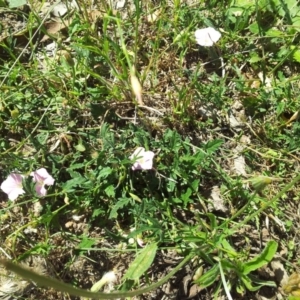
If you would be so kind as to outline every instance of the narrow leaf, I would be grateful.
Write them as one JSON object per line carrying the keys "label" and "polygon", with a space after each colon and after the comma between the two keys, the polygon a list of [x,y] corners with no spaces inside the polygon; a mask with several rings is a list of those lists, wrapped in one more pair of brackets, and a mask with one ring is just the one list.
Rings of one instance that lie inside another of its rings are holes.
{"label": "narrow leaf", "polygon": [[252,284],[251,280],[246,276],[242,276],[241,278],[243,283],[244,283],[245,286],[248,290],[253,292],[256,291],[262,287],[260,286],[256,286],[255,288]]}
{"label": "narrow leaf", "polygon": [[153,244],[148,245],[142,250],[140,252],[133,262],[132,262],[123,278],[124,279],[129,279],[136,280],[138,279],[148,270],[152,263],[155,257],[157,249],[157,244],[153,243]]}
{"label": "narrow leaf", "polygon": [[262,253],[258,256],[243,265],[243,274],[246,275],[255,270],[265,265],[271,261],[277,250],[278,244],[277,242],[273,241],[269,241]]}
{"label": "narrow leaf", "polygon": [[202,288],[205,288],[213,284],[218,278],[219,273],[219,269],[218,264],[215,264],[212,268],[203,275],[197,280],[194,282],[200,285],[199,286]]}

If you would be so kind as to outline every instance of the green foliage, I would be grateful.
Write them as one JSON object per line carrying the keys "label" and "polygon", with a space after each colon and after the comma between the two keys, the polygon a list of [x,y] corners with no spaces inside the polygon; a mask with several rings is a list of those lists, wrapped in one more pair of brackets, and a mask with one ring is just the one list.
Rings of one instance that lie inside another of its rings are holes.
{"label": "green foliage", "polygon": [[77,246],[77,247],[76,251],[77,250],[79,251],[79,255],[81,255],[85,253],[90,248],[94,245],[96,241],[93,239],[88,238],[85,236],[84,235],[81,241]]}
{"label": "green foliage", "polygon": [[[270,241],[266,246],[262,253],[250,261],[246,262],[243,262],[239,260],[236,252],[233,256],[231,255],[235,252],[228,242],[229,241],[224,240],[222,245],[226,246],[226,250],[231,252],[228,252],[228,258],[224,258],[220,260],[220,261],[225,278],[231,278],[230,282],[231,286],[236,286],[236,291],[240,294],[244,294],[246,290],[252,291],[256,291],[263,286],[269,286],[274,287],[276,286],[275,282],[267,281],[264,280],[262,281],[249,274],[256,270],[269,263],[273,258],[277,251],[278,243],[274,241]],[[220,273],[220,269],[218,263],[214,263],[214,265],[203,275],[195,281],[201,288],[205,288],[211,285],[215,282],[219,280]]]}
{"label": "green foliage", "polygon": [[157,244],[152,244],[148,245],[138,253],[138,255],[135,259],[130,265],[125,274],[122,279],[126,279],[137,280],[149,269],[152,264],[156,254],[157,250]]}
{"label": "green foliage", "polygon": [[210,286],[216,281],[220,278],[218,277],[219,273],[219,269],[217,264],[215,264],[212,268],[199,278],[196,282],[201,288],[205,288]]}
{"label": "green foliage", "polygon": [[248,275],[250,272],[254,271],[270,262],[276,253],[278,245],[278,243],[274,241],[270,241],[260,255],[248,262],[244,264],[243,265],[243,273],[244,275]]}
{"label": "green foliage", "polygon": [[[10,8],[14,8],[22,6],[22,5],[26,4],[26,1],[24,0],[7,0],[8,3]],[[0,3],[1,5],[1,1]]]}

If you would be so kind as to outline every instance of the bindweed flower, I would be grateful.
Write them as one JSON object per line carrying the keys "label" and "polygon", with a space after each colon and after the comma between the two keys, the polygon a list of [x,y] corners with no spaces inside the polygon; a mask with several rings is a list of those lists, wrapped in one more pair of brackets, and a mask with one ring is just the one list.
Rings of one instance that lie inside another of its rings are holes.
{"label": "bindweed flower", "polygon": [[132,170],[148,170],[152,169],[153,164],[154,152],[150,151],[144,151],[146,150],[142,147],[138,147],[134,152],[129,158],[132,160],[134,160],[134,163],[132,167]]}
{"label": "bindweed flower", "polygon": [[8,195],[9,200],[13,201],[17,199],[18,196],[25,193],[25,192],[23,189],[22,180],[24,177],[24,175],[13,173],[11,173],[5,181],[3,181],[1,185],[1,189]]}
{"label": "bindweed flower", "polygon": [[145,248],[145,244],[142,238],[138,237],[136,239],[138,245],[143,248],[144,246]]}
{"label": "bindweed flower", "polygon": [[106,283],[113,283],[117,281],[117,277],[114,271],[110,271],[105,274],[104,275],[102,278],[104,280],[105,280]]}
{"label": "bindweed flower", "polygon": [[49,186],[54,184],[54,178],[49,174],[45,168],[42,168],[35,171],[30,174],[33,178],[33,181],[36,182],[35,189],[38,196],[45,196],[47,192],[45,188],[45,185]]}
{"label": "bindweed flower", "polygon": [[105,285],[109,285],[111,288],[112,289],[114,284],[117,280],[117,277],[114,271],[110,271],[105,274],[104,274],[102,278],[92,286],[91,291],[93,292],[97,292]]}
{"label": "bindweed flower", "polygon": [[201,29],[197,29],[195,32],[195,36],[197,43],[201,46],[211,47],[215,43],[220,39],[221,35],[221,33],[213,28],[212,27],[208,27],[208,28]]}

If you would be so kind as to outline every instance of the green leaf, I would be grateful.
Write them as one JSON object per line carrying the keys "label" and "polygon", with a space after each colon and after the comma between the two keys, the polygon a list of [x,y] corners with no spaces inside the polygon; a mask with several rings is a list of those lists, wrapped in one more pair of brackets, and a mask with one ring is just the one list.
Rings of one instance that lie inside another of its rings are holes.
{"label": "green leaf", "polygon": [[140,252],[133,262],[132,262],[127,271],[123,277],[123,279],[127,279],[136,280],[140,278],[149,268],[151,265],[155,257],[157,250],[157,244],[153,243],[148,245],[143,249]]}
{"label": "green leaf", "polygon": [[117,218],[118,214],[119,213],[117,213],[119,209],[121,209],[125,206],[126,206],[132,201],[131,198],[119,198],[117,203],[112,207],[109,217],[109,219],[112,219]]}
{"label": "green leaf", "polygon": [[299,32],[300,30],[300,16],[297,16],[292,19],[293,25],[293,29],[294,29]]}
{"label": "green leaf", "polygon": [[210,224],[211,230],[215,229],[217,226],[217,222],[216,217],[215,215],[211,213],[207,213],[207,215],[210,220]]}
{"label": "green leaf", "polygon": [[238,282],[236,285],[236,290],[238,294],[243,295],[244,295],[245,291],[244,285]]}
{"label": "green leaf", "polygon": [[78,177],[80,178],[75,178],[67,181],[66,183],[62,185],[63,191],[64,192],[68,192],[72,191],[74,187],[78,185],[82,185],[85,181],[86,183],[86,179],[82,177]]}
{"label": "green leaf", "polygon": [[192,195],[192,191],[189,187],[185,193],[181,195],[181,200],[183,201],[184,205],[185,208],[189,202],[191,202],[190,196]]}
{"label": "green leaf", "polygon": [[14,8],[19,7],[26,4],[28,2],[25,0],[7,0],[8,4],[9,4],[9,8]]}
{"label": "green leaf", "polygon": [[254,10],[255,5],[255,1],[253,0],[237,0],[233,2],[234,4],[235,5],[233,6],[246,8],[253,7]]}
{"label": "green leaf", "polygon": [[265,265],[271,261],[277,250],[278,244],[277,242],[273,241],[269,241],[265,248],[260,255],[248,262],[243,265],[243,274],[246,275],[255,270]]}
{"label": "green leaf", "polygon": [[215,139],[217,140],[210,141],[205,145],[205,149],[209,155],[210,154],[211,154],[218,150],[220,146],[224,143],[224,141],[220,139]]}
{"label": "green leaf", "polygon": [[195,180],[191,183],[191,187],[192,187],[194,192],[197,192],[199,188],[200,182],[200,181],[201,180],[197,179]]}
{"label": "green leaf", "polygon": [[238,254],[235,250],[230,244],[227,240],[223,239],[225,240],[222,240],[222,245],[224,249],[225,249],[227,253],[230,258],[234,258],[238,256]]}
{"label": "green leaf", "polygon": [[92,218],[98,217],[99,215],[104,214],[104,210],[100,208],[96,208],[98,209],[93,209]]}
{"label": "green leaf", "polygon": [[262,60],[262,59],[258,54],[254,53],[255,54],[252,54],[250,59],[249,60],[250,63],[256,63]]}
{"label": "green leaf", "polygon": [[[77,245],[77,250],[80,250],[80,255],[87,251],[87,249],[92,247],[95,243],[96,241],[94,239],[90,239],[84,236],[82,240],[78,246]],[[82,250],[83,249],[85,250]]]}
{"label": "green leaf", "polygon": [[141,203],[142,201],[138,196],[132,193],[129,193],[129,194],[134,201]]}
{"label": "green leaf", "polygon": [[219,273],[219,269],[218,264],[215,264],[212,268],[200,277],[199,279],[194,282],[198,284],[201,288],[205,288],[213,284],[218,278]]}
{"label": "green leaf", "polygon": [[99,174],[97,178],[97,179],[101,179],[105,178],[112,173],[113,170],[109,167],[106,167],[102,169]]}
{"label": "green leaf", "polygon": [[80,152],[84,152],[86,150],[85,146],[81,143],[79,143],[79,144],[75,146],[75,149]]}
{"label": "green leaf", "polygon": [[253,283],[260,286],[260,287],[265,286],[273,287],[276,288],[277,286],[275,282],[273,281],[267,281],[264,279],[260,279],[255,276],[249,274],[249,277]]}
{"label": "green leaf", "polygon": [[285,34],[281,31],[277,29],[272,28],[267,31],[266,32],[266,36],[273,37],[280,37],[284,35]]}
{"label": "green leaf", "polygon": [[300,63],[300,50],[296,50],[293,54],[293,58],[296,62]]}
{"label": "green leaf", "polygon": [[245,286],[248,290],[253,292],[256,291],[262,287],[260,286],[255,286],[257,287],[252,286],[251,280],[246,276],[242,276],[241,278],[243,283],[244,283]]}
{"label": "green leaf", "polygon": [[250,32],[254,34],[259,34],[259,27],[258,23],[252,23],[249,27]]}
{"label": "green leaf", "polygon": [[113,185],[111,185],[107,187],[106,186],[105,191],[106,195],[110,197],[115,197],[115,190]]}
{"label": "green leaf", "polygon": [[[259,280],[253,276],[253,277],[242,275],[241,279],[245,286],[248,290],[253,292],[259,290],[261,287],[266,286],[272,287],[276,287],[276,283],[272,281]],[[253,285],[254,283],[255,285],[255,286]]]}

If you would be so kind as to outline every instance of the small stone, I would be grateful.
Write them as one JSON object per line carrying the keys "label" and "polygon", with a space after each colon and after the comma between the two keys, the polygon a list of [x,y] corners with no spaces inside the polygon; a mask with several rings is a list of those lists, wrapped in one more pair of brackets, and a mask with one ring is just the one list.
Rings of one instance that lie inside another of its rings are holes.
{"label": "small stone", "polygon": [[52,12],[51,12],[53,16],[57,17],[61,17],[65,15],[68,11],[68,8],[66,4],[61,2],[59,3],[53,8]]}

